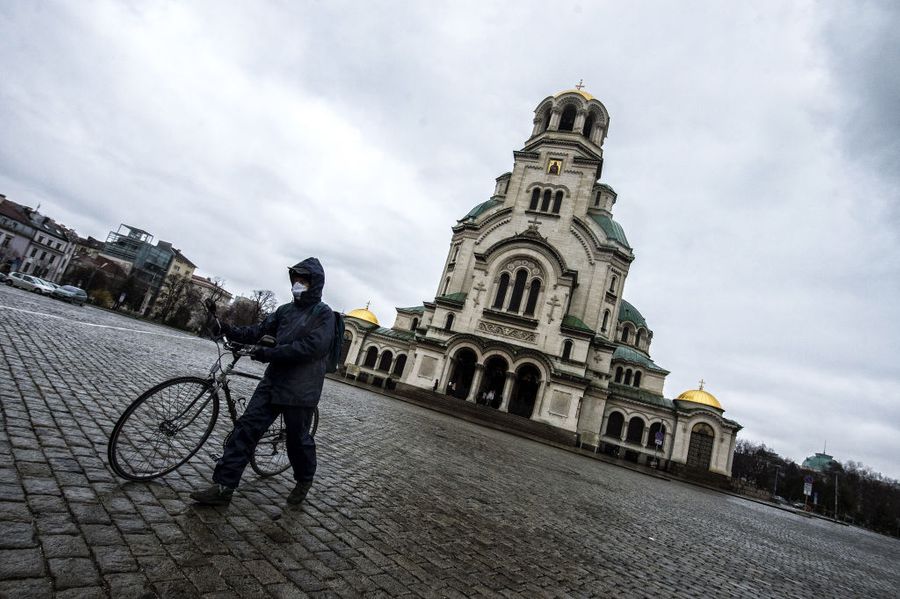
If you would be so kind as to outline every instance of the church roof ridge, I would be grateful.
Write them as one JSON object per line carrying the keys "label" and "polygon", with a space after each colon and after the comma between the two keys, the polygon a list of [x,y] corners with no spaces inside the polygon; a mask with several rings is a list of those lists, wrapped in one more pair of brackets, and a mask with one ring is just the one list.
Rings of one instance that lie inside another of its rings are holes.
{"label": "church roof ridge", "polygon": [[607,238],[625,248],[629,250],[632,249],[628,241],[623,228],[620,224],[607,215],[595,212],[591,212],[589,216],[596,224],[600,226]]}

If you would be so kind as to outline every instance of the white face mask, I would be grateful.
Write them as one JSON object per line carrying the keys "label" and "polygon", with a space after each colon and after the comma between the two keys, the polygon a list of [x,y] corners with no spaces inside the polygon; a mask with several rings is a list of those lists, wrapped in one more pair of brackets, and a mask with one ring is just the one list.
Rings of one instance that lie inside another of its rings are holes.
{"label": "white face mask", "polygon": [[299,299],[300,296],[306,291],[307,291],[308,287],[300,282],[295,282],[292,287],[292,293],[295,299]]}

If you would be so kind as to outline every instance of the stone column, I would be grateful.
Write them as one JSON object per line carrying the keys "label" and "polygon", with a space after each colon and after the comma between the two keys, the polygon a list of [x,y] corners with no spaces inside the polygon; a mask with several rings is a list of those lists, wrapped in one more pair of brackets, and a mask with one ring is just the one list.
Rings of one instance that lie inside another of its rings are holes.
{"label": "stone column", "polygon": [[448,358],[445,363],[444,368],[441,375],[439,387],[439,392],[442,394],[446,394],[451,374],[455,369],[455,365],[456,361],[455,358]]}
{"label": "stone column", "polygon": [[649,427],[645,427],[643,430],[641,440],[641,446],[646,448],[648,439],[649,431]]}
{"label": "stone column", "polygon": [[578,111],[576,115],[575,124],[574,122],[573,131],[575,133],[581,133],[583,129],[586,120],[587,114],[585,111]]}
{"label": "stone column", "polygon": [[499,410],[503,412],[507,412],[511,393],[513,389],[515,377],[515,372],[507,371],[505,381],[501,395],[502,401]]}
{"label": "stone column", "polygon": [[544,405],[544,391],[546,386],[544,381],[540,381],[536,394],[535,399],[536,406],[536,410],[533,410],[531,418],[533,420],[542,413]]}
{"label": "stone column", "polygon": [[554,108],[551,113],[551,117],[548,129],[554,131],[558,130],[559,124],[561,117],[561,113],[558,109]]}
{"label": "stone column", "polygon": [[471,402],[476,402],[476,397],[480,386],[484,371],[484,365],[480,363],[477,363],[469,392],[466,398],[466,401]]}

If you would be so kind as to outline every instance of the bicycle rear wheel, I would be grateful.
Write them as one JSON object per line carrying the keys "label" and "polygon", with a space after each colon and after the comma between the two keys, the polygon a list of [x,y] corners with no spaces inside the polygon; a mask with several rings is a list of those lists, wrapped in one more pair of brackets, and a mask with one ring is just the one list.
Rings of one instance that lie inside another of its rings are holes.
{"label": "bicycle rear wheel", "polygon": [[110,436],[108,447],[109,464],[115,473],[125,479],[135,481],[151,480],[175,470],[193,456],[205,442],[212,432],[218,415],[219,403],[218,396],[211,393],[211,382],[197,377],[179,377],[161,383],[146,391],[129,406],[118,420]]}
{"label": "bicycle rear wheel", "polygon": [[[285,471],[290,465],[286,447],[287,433],[281,414],[258,442],[251,460],[251,467],[261,477],[273,476]],[[315,408],[310,428],[310,435],[314,437],[318,424],[318,409]]]}

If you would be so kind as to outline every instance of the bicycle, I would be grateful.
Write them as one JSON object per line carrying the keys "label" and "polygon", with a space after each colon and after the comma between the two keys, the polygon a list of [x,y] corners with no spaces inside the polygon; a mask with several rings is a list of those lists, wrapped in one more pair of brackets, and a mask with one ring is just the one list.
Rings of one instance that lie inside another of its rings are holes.
{"label": "bicycle", "polygon": [[[164,381],[147,390],[132,402],[119,418],[110,436],[108,444],[109,465],[118,476],[131,481],[145,481],[157,478],[176,470],[197,453],[210,437],[217,421],[220,407],[220,391],[224,396],[231,423],[237,423],[237,402],[232,398],[228,378],[233,376],[260,381],[263,377],[233,369],[242,357],[251,355],[256,346],[234,343],[214,337],[218,356],[206,377],[184,376]],[[261,477],[275,476],[290,466],[286,451],[287,432],[281,414],[259,441],[250,462],[252,469]],[[265,335],[256,345],[266,347],[273,347],[276,339]],[[314,435],[318,426],[319,412],[315,408],[309,435]],[[233,358],[230,363],[223,364],[223,358],[230,352]]]}

